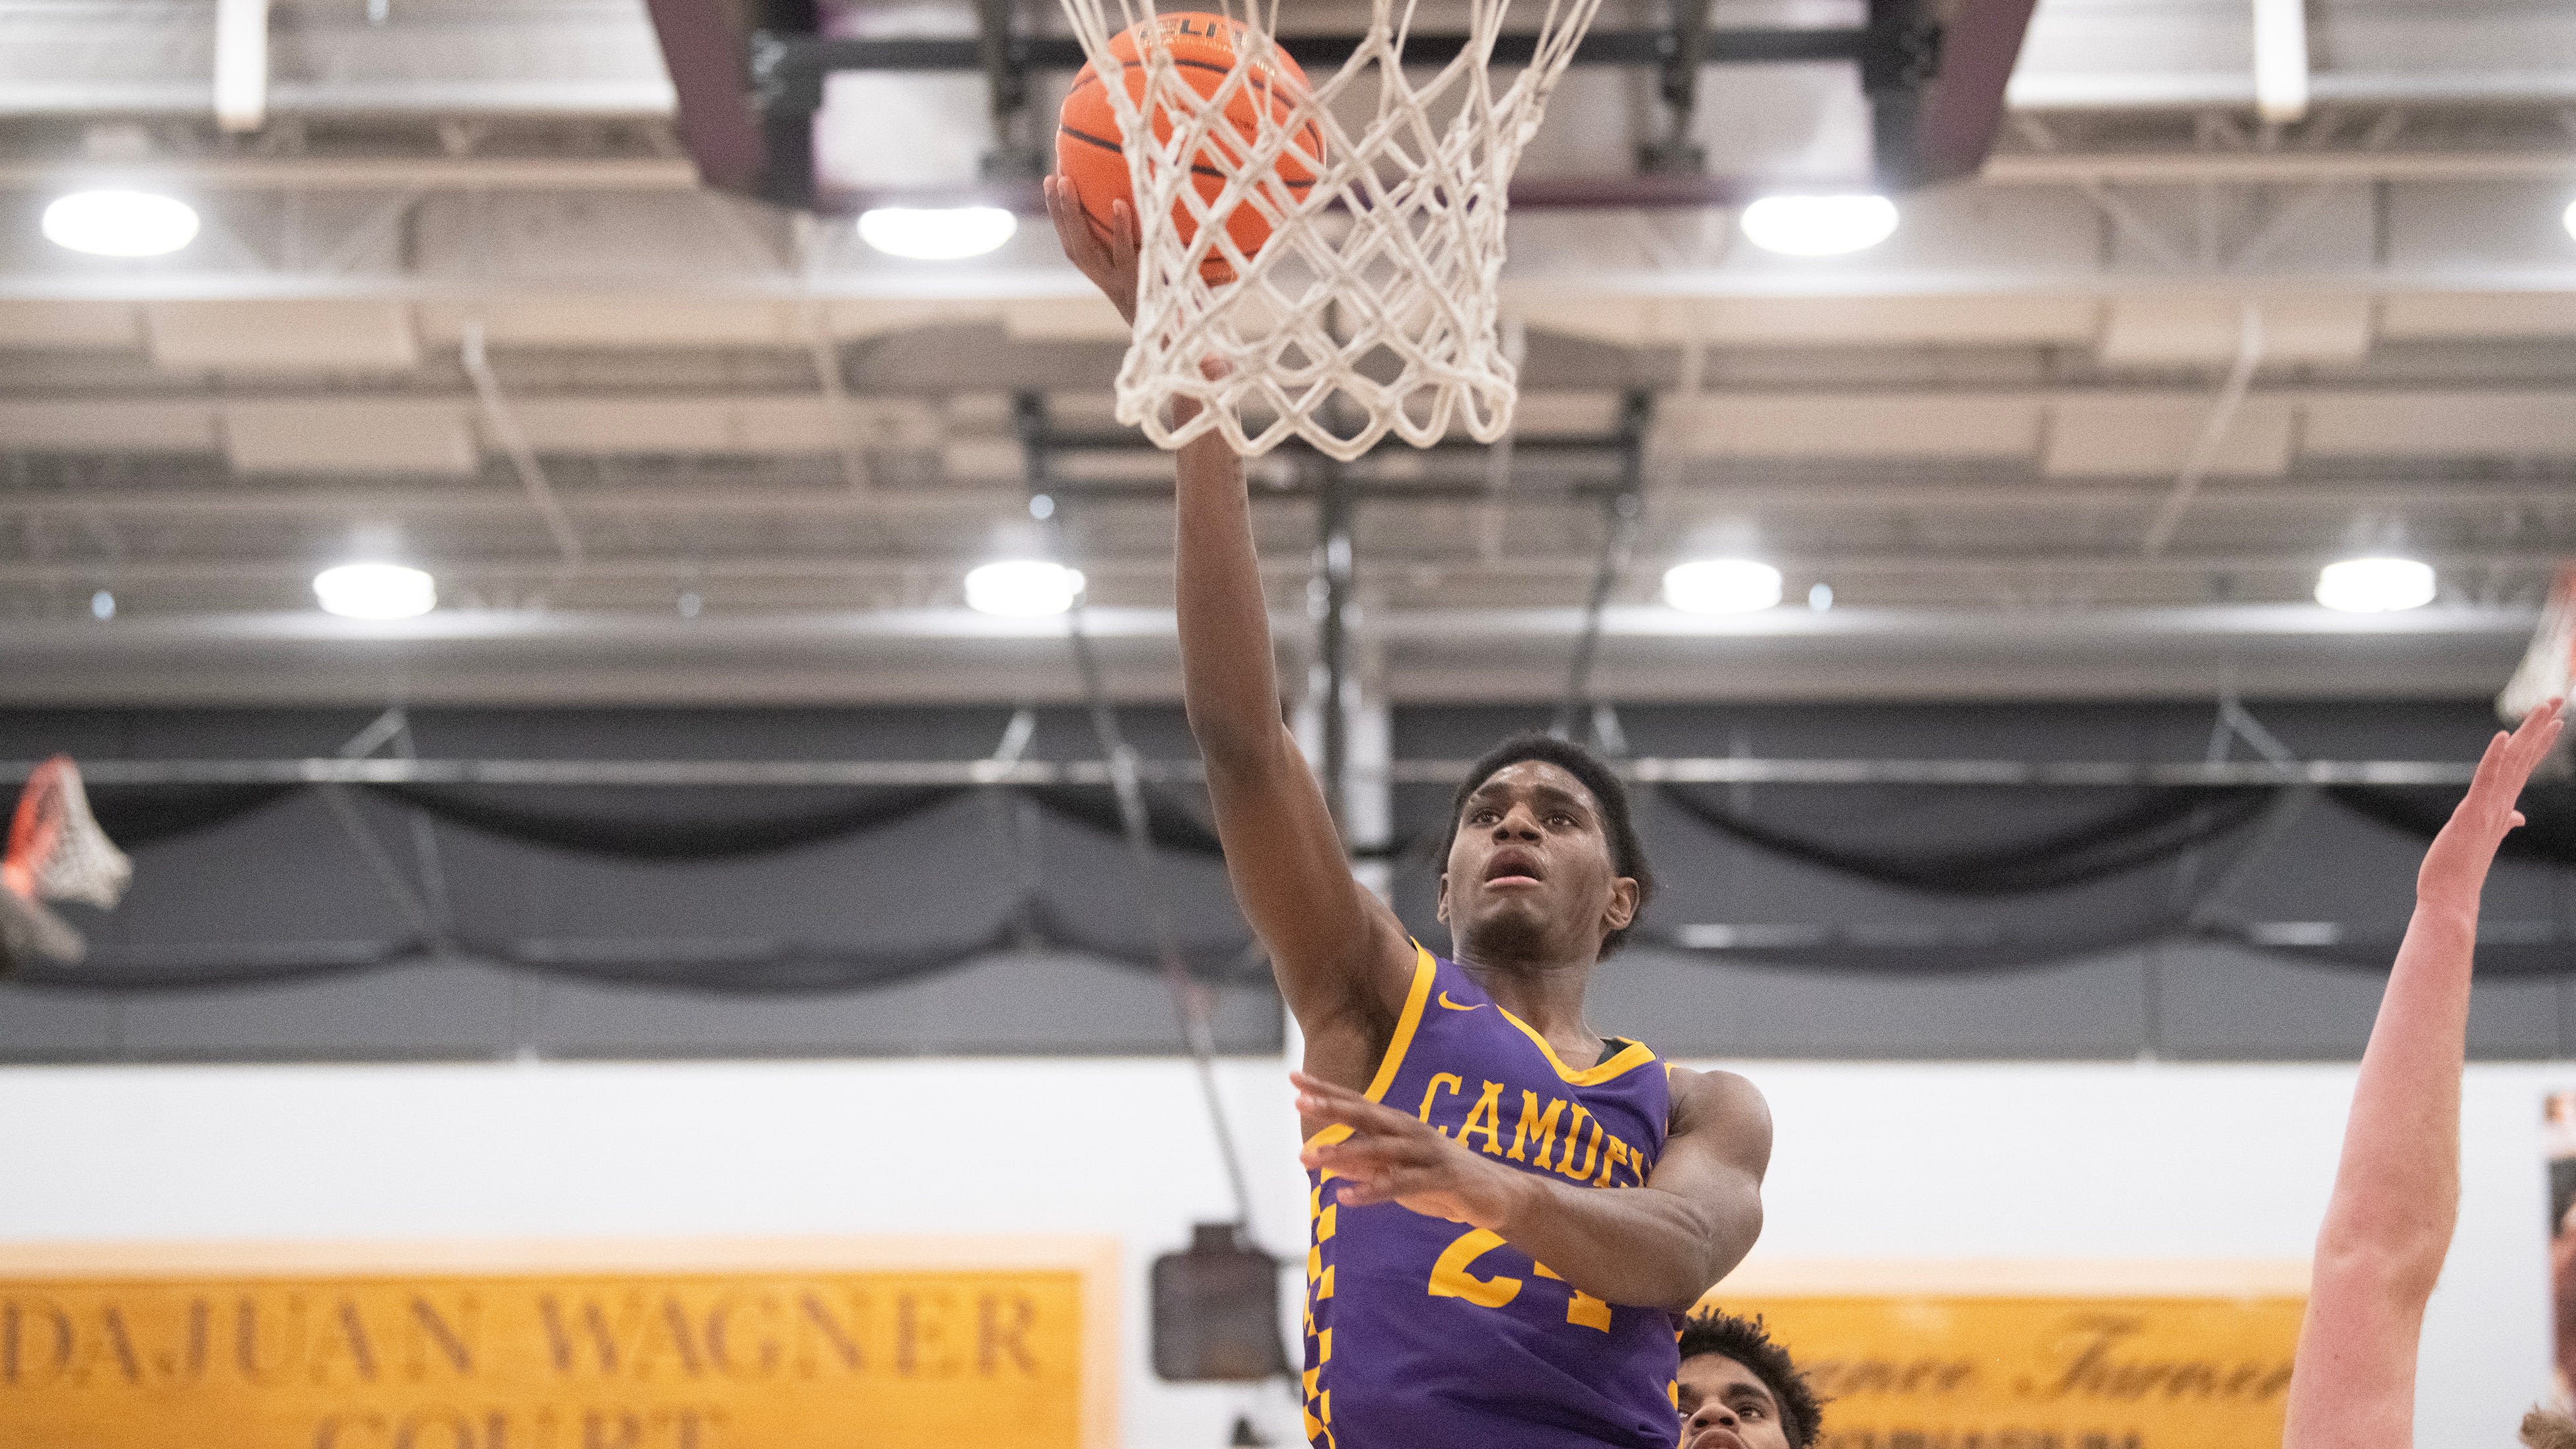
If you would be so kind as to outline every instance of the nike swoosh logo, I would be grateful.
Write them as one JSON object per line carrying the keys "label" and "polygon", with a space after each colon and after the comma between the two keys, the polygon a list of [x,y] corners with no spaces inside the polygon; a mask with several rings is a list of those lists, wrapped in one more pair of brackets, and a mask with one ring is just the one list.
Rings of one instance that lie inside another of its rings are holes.
{"label": "nike swoosh logo", "polygon": [[1460,1005],[1450,1000],[1445,989],[1438,994],[1438,1004],[1444,1008],[1455,1011],[1467,1012],[1482,1008],[1483,1003]]}

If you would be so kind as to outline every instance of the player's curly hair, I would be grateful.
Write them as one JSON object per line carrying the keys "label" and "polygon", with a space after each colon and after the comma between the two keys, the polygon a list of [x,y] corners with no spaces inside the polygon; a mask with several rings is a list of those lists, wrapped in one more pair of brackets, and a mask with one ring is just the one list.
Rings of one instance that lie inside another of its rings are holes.
{"label": "player's curly hair", "polygon": [[1793,1449],[1808,1449],[1820,1430],[1823,1404],[1785,1347],[1772,1339],[1760,1314],[1748,1319],[1709,1308],[1686,1317],[1678,1339],[1678,1355],[1683,1360],[1713,1353],[1736,1361],[1762,1380],[1781,1412],[1783,1429]]}
{"label": "player's curly hair", "polygon": [[2520,1440],[2528,1449],[2576,1449],[2576,1420],[2566,1415],[2535,1407],[2527,1414],[2520,1427]]}
{"label": "player's curly hair", "polygon": [[1656,883],[1634,823],[1631,800],[1624,782],[1605,760],[1580,744],[1539,731],[1516,734],[1497,744],[1471,766],[1454,795],[1447,828],[1438,845],[1434,866],[1444,868],[1458,832],[1461,815],[1469,797],[1495,774],[1513,764],[1535,760],[1557,765],[1579,780],[1598,802],[1616,873],[1638,883],[1636,913],[1629,926],[1605,935],[1600,952],[1605,958],[1622,945],[1655,892]]}

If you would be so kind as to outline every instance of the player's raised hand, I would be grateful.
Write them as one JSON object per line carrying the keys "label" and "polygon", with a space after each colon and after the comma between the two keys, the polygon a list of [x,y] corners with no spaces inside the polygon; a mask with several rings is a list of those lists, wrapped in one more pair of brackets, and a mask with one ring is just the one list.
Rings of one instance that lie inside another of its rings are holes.
{"label": "player's raised hand", "polygon": [[2469,789],[2427,852],[2418,877],[2418,902],[2475,912],[2491,861],[2507,833],[2526,822],[2514,805],[2534,769],[2556,743],[2565,724],[2560,700],[2553,699],[2531,711],[2511,735],[2500,732],[2488,744]]}
{"label": "player's raised hand", "polygon": [[1336,1202],[1354,1207],[1392,1201],[1418,1213],[1497,1230],[1508,1213],[1514,1192],[1527,1187],[1525,1177],[1450,1139],[1413,1116],[1372,1101],[1360,1093],[1296,1072],[1290,1078],[1298,1089],[1298,1111],[1309,1121],[1349,1127],[1350,1135],[1337,1142],[1308,1148],[1302,1155],[1303,1165],[1338,1178]]}
{"label": "player's raised hand", "polygon": [[1132,206],[1122,198],[1111,203],[1111,236],[1102,237],[1088,218],[1073,180],[1060,175],[1045,177],[1041,190],[1065,255],[1099,288],[1130,324],[1134,324],[1139,272],[1139,232]]}

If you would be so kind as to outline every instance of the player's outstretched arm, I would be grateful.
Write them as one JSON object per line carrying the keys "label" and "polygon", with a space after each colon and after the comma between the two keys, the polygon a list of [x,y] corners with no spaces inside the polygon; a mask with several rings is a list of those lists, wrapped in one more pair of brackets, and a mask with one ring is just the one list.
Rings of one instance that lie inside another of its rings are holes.
{"label": "player's outstretched arm", "polygon": [[[1309,1062],[1338,1080],[1366,1081],[1401,1011],[1415,956],[1408,935],[1391,910],[1355,880],[1324,797],[1281,717],[1272,646],[1242,465],[1221,437],[1209,433],[1178,453],[1176,594],[1187,713],[1208,772],[1212,806],[1233,889],[1270,956],[1286,1003],[1309,1038]],[[1047,202],[1066,253],[1133,323],[1137,269],[1136,221],[1123,202],[1113,205],[1115,235],[1104,239],[1093,230],[1069,181],[1048,180]]]}
{"label": "player's outstretched arm", "polygon": [[1338,1202],[1358,1205],[1392,1200],[1418,1212],[1488,1229],[1582,1291],[1614,1304],[1686,1310],[1748,1254],[1762,1227],[1760,1189],[1771,1151],[1772,1128],[1766,1104],[1751,1083],[1734,1074],[1676,1071],[1672,1073],[1674,1110],[1664,1152],[1642,1188],[1602,1190],[1524,1172],[1436,1131],[1414,1116],[1300,1074],[1300,1113],[1353,1128],[1341,1142],[1308,1148],[1304,1162],[1337,1178]]}
{"label": "player's outstretched arm", "polygon": [[2333,1192],[2317,1244],[2311,1292],[2289,1394],[2284,1449],[2403,1449],[2412,1442],[2415,1374],[2422,1319],[2451,1241],[2457,1213],[2460,1093],[2480,893],[2503,836],[2524,820],[2513,806],[2531,772],[2562,731],[2559,702],[2554,700],[2490,743],[2467,794],[2429,849],[2419,873],[2416,904],[2361,1065]]}

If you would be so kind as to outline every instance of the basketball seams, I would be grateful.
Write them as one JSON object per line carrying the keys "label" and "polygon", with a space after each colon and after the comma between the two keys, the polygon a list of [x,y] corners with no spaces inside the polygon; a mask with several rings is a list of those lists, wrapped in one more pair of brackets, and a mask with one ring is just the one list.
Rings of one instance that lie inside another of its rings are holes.
{"label": "basketball seams", "polygon": [[[1182,79],[1202,102],[1214,100],[1225,81],[1203,86],[1198,76],[1230,77],[1250,64],[1252,75],[1226,99],[1221,112],[1234,134],[1221,127],[1204,136],[1190,167],[1197,195],[1211,203],[1231,178],[1248,174],[1253,164],[1242,152],[1263,126],[1285,130],[1310,92],[1310,82],[1291,57],[1280,55],[1280,64],[1252,63],[1214,36],[1167,36],[1166,53],[1186,47],[1198,54],[1170,54],[1175,68],[1193,73]],[[1066,95],[1058,127],[1058,170],[1075,181],[1087,222],[1102,236],[1110,231],[1106,212],[1093,209],[1093,197],[1105,203],[1132,196],[1121,140],[1117,140],[1104,72],[1087,63]],[[1275,185],[1299,203],[1311,192],[1323,169],[1324,132],[1318,120],[1310,115],[1295,125],[1287,150],[1274,153],[1262,185]],[[1151,73],[1138,55],[1135,30],[1115,38],[1110,49],[1131,103],[1147,104]],[[1235,248],[1248,256],[1266,243],[1273,227],[1258,207],[1243,205],[1231,211],[1222,223]],[[1168,142],[1179,123],[1173,103],[1157,96],[1152,102],[1151,126],[1160,139]],[[1232,268],[1213,253],[1201,262],[1201,273],[1214,283],[1233,280]],[[1185,240],[1197,225],[1185,204],[1175,208],[1174,221]],[[1267,106],[1266,119],[1254,107]]]}
{"label": "basketball seams", "polygon": [[[1102,150],[1123,156],[1123,147],[1120,142],[1095,136],[1060,122],[1058,131],[1059,137],[1074,140]],[[1309,190],[1315,183],[1315,178],[1294,179],[1276,176],[1275,183],[1293,191]],[[1194,175],[1222,180],[1230,174],[1216,168],[1194,164],[1190,169]]]}

